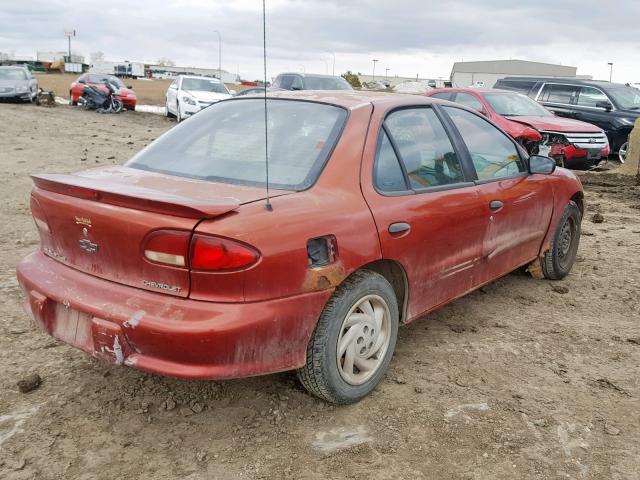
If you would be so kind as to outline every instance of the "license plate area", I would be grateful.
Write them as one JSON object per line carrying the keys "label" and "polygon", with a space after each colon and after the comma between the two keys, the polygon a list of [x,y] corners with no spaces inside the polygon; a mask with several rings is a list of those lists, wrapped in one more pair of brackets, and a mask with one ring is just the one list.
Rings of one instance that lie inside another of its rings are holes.
{"label": "license plate area", "polygon": [[91,329],[92,316],[88,314],[66,306],[60,303],[55,303],[53,311],[53,322],[51,333],[53,336],[64,342],[87,351],[93,350],[93,345]]}

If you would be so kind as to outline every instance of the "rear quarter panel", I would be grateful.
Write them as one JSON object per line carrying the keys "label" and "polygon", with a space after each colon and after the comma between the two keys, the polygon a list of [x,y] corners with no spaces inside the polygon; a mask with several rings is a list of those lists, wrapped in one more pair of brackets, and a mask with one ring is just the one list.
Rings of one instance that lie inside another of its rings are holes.
{"label": "rear quarter panel", "polygon": [[[196,232],[223,236],[249,244],[260,251],[261,257],[258,263],[244,272],[226,273],[192,272],[191,298],[212,301],[245,301],[250,302],[332,289],[338,285],[351,273],[366,264],[381,258],[379,241],[374,221],[361,192],[359,180],[362,154],[372,108],[368,105],[352,110],[341,138],[316,184],[308,190],[271,199],[273,211],[267,211],[264,200],[242,206],[238,211],[223,218],[203,222],[197,227]],[[309,267],[306,248],[308,239],[333,234],[337,241],[337,261],[329,265],[315,268]]]}

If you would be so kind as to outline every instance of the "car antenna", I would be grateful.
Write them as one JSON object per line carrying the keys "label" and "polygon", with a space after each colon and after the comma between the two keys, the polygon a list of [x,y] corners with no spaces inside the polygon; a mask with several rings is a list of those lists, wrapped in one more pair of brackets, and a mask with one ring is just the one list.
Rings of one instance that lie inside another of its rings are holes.
{"label": "car antenna", "polygon": [[263,0],[263,54],[264,76],[263,82],[264,92],[264,114],[265,126],[264,124],[265,132],[265,156],[266,178],[266,201],[265,208],[269,211],[273,211],[273,208],[270,202],[269,187],[269,168],[268,159],[269,155],[268,144],[268,121],[267,98],[267,68],[266,45],[266,0]]}

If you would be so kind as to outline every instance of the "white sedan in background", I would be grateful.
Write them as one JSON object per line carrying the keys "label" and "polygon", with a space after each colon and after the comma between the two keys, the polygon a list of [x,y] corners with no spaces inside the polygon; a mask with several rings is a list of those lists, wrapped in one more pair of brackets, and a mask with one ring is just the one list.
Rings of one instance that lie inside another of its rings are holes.
{"label": "white sedan in background", "polygon": [[185,76],[181,75],[174,80],[169,87],[166,94],[166,106],[167,116],[174,117],[179,122],[218,101],[232,97],[234,90],[229,91],[223,82],[215,78],[196,76]]}

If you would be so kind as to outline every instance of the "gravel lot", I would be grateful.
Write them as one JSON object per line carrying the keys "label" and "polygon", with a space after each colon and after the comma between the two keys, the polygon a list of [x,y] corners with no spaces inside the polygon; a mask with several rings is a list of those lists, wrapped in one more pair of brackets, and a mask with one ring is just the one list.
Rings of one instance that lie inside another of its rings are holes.
{"label": "gravel lot", "polygon": [[[306,394],[291,373],[225,382],[196,382],[167,379],[126,368],[104,365],[40,332],[21,311],[21,293],[14,276],[17,261],[37,247],[37,236],[28,210],[31,172],[64,172],[123,161],[174,124],[163,117],[130,112],[117,115],[101,115],[61,106],[54,108],[4,104],[0,106],[0,160],[4,197],[1,211],[0,287],[5,299],[0,306],[0,479],[282,479],[366,478],[371,479],[640,479],[640,187],[607,186],[587,187],[587,211],[578,262],[565,282],[534,280],[522,272],[514,273],[400,330],[397,351],[385,381],[368,399],[348,407],[332,407]],[[34,372],[42,377],[42,385],[29,393],[20,393],[16,383]],[[603,214],[604,223],[592,223],[594,213]]]}

